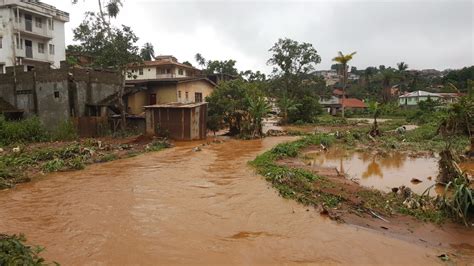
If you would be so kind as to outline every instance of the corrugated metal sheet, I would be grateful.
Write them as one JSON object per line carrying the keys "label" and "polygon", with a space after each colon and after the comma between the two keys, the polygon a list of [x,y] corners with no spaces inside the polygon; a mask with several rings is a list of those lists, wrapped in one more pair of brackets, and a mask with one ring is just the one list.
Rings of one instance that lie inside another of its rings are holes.
{"label": "corrugated metal sheet", "polygon": [[207,104],[196,104],[192,106],[184,106],[180,107],[174,106],[153,106],[146,109],[147,134],[152,133],[156,135],[164,135],[177,140],[190,140],[205,139],[207,132],[206,122],[207,118]]}

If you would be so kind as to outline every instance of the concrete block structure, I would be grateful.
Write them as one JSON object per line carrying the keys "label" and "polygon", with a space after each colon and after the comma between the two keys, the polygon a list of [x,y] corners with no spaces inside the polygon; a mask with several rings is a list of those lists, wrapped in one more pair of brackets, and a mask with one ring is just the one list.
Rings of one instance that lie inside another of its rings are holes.
{"label": "concrete block structure", "polygon": [[46,128],[53,130],[62,122],[72,117],[95,116],[107,116],[108,107],[113,107],[113,100],[119,91],[122,85],[120,75],[114,72],[79,68],[72,68],[65,66],[58,69],[36,69],[25,73],[22,66],[17,66],[15,72],[13,67],[6,67],[6,74],[0,74],[0,101],[7,103],[11,107],[4,111],[4,115],[13,114],[16,118],[20,113],[24,117],[29,117],[34,115],[38,116]]}

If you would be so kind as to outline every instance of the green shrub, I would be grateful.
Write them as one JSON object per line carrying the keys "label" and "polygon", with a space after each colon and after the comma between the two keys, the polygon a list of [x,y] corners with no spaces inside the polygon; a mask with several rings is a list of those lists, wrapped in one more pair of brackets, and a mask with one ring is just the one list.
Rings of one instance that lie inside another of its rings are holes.
{"label": "green shrub", "polygon": [[409,131],[406,132],[406,137],[407,141],[413,142],[417,142],[421,141],[430,140],[434,138],[438,135],[437,129],[438,129],[437,125],[433,123],[428,123],[430,124],[425,124],[413,130]]}
{"label": "green shrub", "polygon": [[295,123],[297,122],[301,124],[306,123],[313,123],[318,115],[322,114],[323,110],[316,97],[304,96],[306,97],[295,99],[295,108],[289,109],[288,116],[288,121],[291,123]]}
{"label": "green shrub", "polygon": [[6,121],[4,117],[0,115],[0,145],[10,145],[16,143],[20,143],[35,142],[40,141],[47,140],[49,136],[47,132],[37,117],[33,117],[18,121]]}
{"label": "green shrub", "polygon": [[65,166],[65,164],[64,160],[57,158],[46,162],[42,167],[42,170],[45,172],[54,172],[62,170]]}
{"label": "green shrub", "polygon": [[169,148],[170,146],[169,142],[165,140],[155,140],[147,146],[146,150],[149,151],[159,151],[166,148]]}
{"label": "green shrub", "polygon": [[100,162],[105,162],[112,161],[118,159],[118,156],[116,154],[110,153],[108,154],[106,154],[99,159]]}
{"label": "green shrub", "polygon": [[322,115],[317,117],[314,122],[315,124],[320,125],[326,126],[330,126],[347,125],[348,123],[348,122],[345,118],[332,116],[325,114],[327,115]]}
{"label": "green shrub", "polygon": [[[447,184],[443,198],[443,206],[446,211],[451,214],[454,219],[463,222],[467,227],[468,225],[469,218],[474,212],[474,200],[473,191],[469,185],[469,181],[465,177],[461,176],[452,181]],[[452,195],[450,195],[449,191],[453,191]]]}
{"label": "green shrub", "polygon": [[4,235],[0,235],[0,265],[27,265],[38,266],[47,265],[42,257],[38,256],[44,249],[38,246],[34,246],[34,247],[26,245],[26,239],[23,234],[19,236],[15,235],[11,236]]}
{"label": "green shrub", "polygon": [[75,127],[73,121],[68,119],[60,123],[58,127],[54,132],[53,135],[53,139],[56,140],[60,140],[64,141],[69,140],[73,140],[78,138],[78,135]]}
{"label": "green shrub", "polygon": [[82,156],[78,156],[68,161],[67,166],[68,164],[69,169],[80,170],[84,169],[85,167],[84,162],[85,158]]}

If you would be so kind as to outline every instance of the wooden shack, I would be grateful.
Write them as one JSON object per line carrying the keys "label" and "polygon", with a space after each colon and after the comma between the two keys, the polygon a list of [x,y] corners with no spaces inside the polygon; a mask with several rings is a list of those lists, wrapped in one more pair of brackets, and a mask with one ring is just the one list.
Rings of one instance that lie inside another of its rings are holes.
{"label": "wooden shack", "polygon": [[167,104],[160,104],[145,106],[146,130],[146,135],[151,135],[166,136],[172,139],[179,140],[192,140],[205,139],[207,132],[206,122],[207,120],[207,103],[169,103]]}

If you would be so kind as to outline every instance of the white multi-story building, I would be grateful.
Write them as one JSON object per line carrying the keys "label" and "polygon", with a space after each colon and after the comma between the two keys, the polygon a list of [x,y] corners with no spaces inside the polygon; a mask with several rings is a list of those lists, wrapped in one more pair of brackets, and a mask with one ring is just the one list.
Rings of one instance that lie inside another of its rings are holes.
{"label": "white multi-story building", "polygon": [[26,70],[30,70],[36,66],[49,64],[53,68],[60,68],[60,61],[65,60],[65,23],[69,21],[69,14],[37,0],[0,0],[0,73],[4,73],[7,66],[19,65],[23,65]]}

